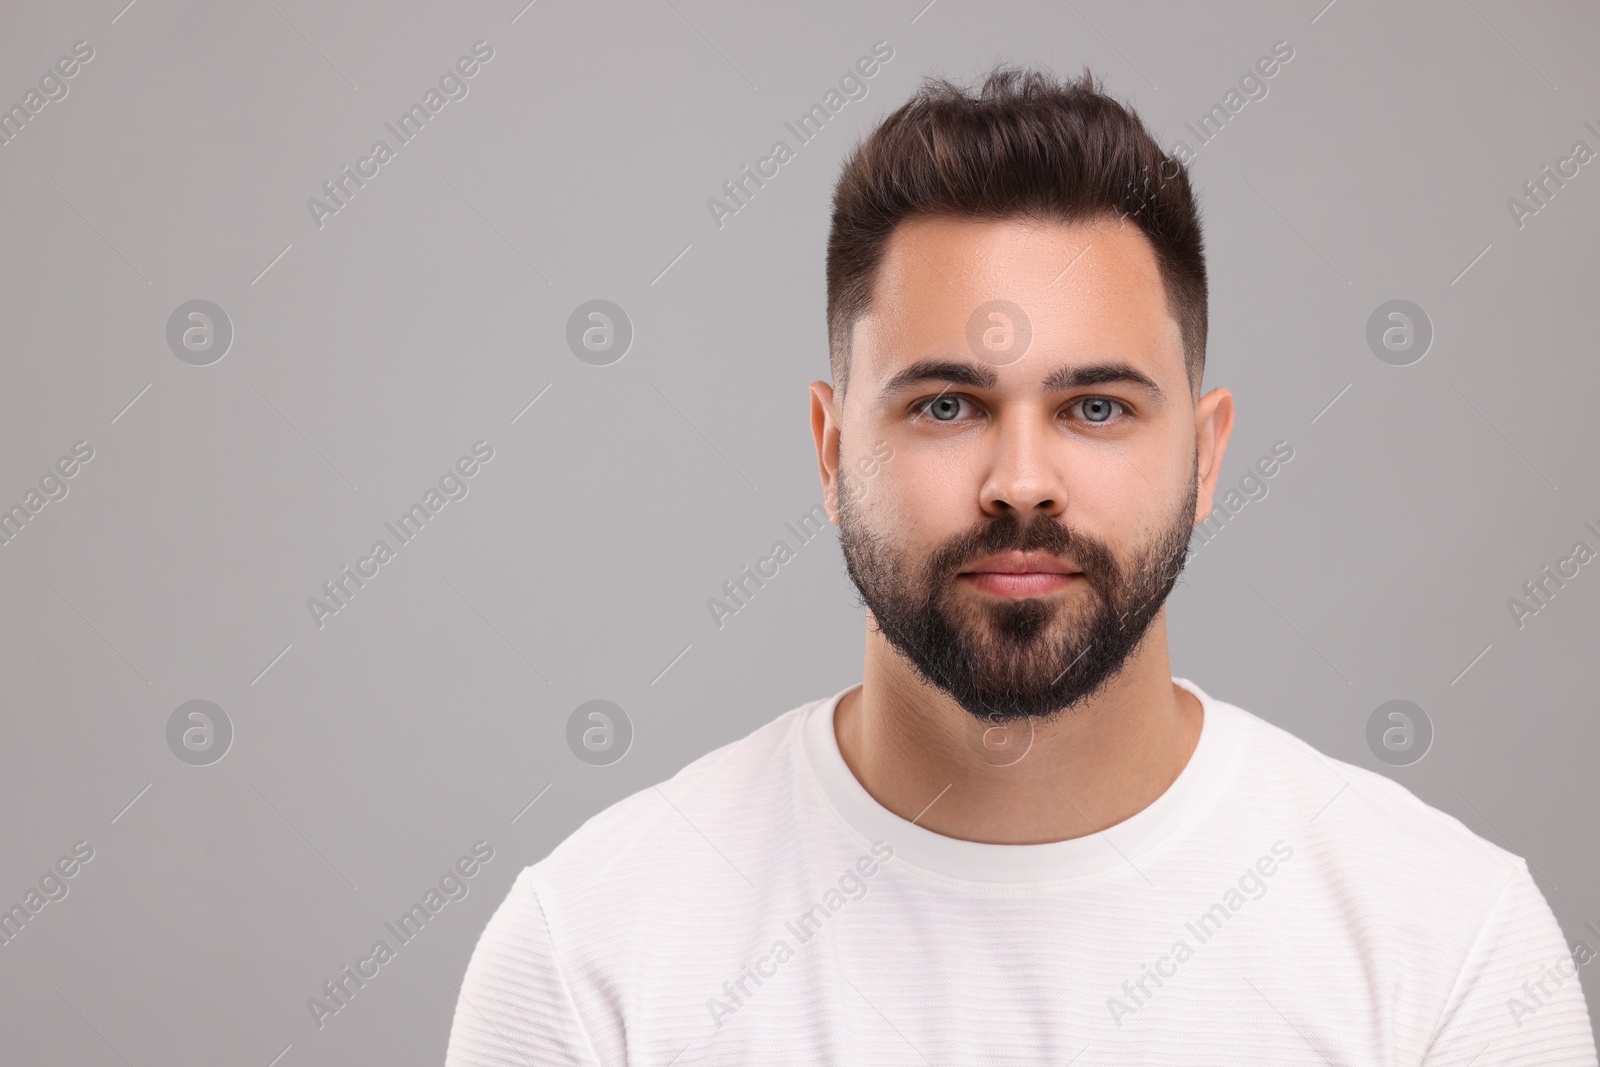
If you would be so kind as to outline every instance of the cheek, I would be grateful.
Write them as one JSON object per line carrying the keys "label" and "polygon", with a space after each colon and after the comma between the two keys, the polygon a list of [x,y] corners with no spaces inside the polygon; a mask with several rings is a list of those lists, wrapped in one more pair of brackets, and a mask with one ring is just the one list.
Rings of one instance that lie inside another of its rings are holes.
{"label": "cheek", "polygon": [[1182,503],[1186,481],[1181,484],[1179,472],[1161,455],[1140,456],[1124,445],[1120,454],[1107,449],[1103,455],[1078,456],[1063,475],[1069,502],[1062,518],[1068,525],[1117,548],[1143,543],[1168,525],[1172,511]]}
{"label": "cheek", "polygon": [[1140,462],[1126,447],[1119,446],[1120,452],[1108,447],[1076,453],[1063,461],[1061,479],[1069,498],[1069,515],[1074,511],[1114,523],[1131,513],[1135,518],[1156,492],[1149,483],[1159,484],[1159,471],[1148,470],[1148,464]]}
{"label": "cheek", "polygon": [[978,517],[978,483],[959,458],[948,454],[921,454],[897,451],[894,462],[881,469],[873,480],[868,500],[874,513],[873,521],[882,528],[894,530],[898,539],[916,536],[920,540],[941,540],[971,525]]}

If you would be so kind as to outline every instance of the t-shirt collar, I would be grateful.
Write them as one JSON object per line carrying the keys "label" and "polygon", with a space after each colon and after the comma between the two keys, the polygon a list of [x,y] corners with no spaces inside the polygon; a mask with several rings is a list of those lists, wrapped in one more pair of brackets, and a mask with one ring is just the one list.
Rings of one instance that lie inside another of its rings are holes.
{"label": "t-shirt collar", "polygon": [[971,883],[1023,883],[1083,879],[1120,871],[1140,879],[1139,860],[1173,838],[1209,805],[1233,776],[1240,722],[1238,708],[1210,697],[1189,679],[1174,677],[1173,682],[1198,697],[1203,709],[1202,729],[1193,754],[1172,784],[1146,808],[1110,828],[1078,838],[1056,842],[1020,845],[966,841],[933,832],[886,809],[860,784],[844,760],[838,745],[833,719],[841,697],[859,686],[850,686],[814,706],[801,723],[803,748],[814,782],[845,824],[867,845],[883,839],[894,849],[895,860],[945,878]]}

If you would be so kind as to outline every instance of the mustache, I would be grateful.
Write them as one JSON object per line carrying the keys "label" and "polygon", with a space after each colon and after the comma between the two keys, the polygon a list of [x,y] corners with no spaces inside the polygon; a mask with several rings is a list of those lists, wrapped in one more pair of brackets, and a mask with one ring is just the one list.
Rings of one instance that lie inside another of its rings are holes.
{"label": "mustache", "polygon": [[1077,532],[1048,516],[1041,515],[1025,524],[1010,511],[997,518],[981,523],[943,545],[928,558],[927,568],[929,578],[937,582],[953,578],[972,560],[1003,551],[1045,552],[1058,557],[1069,557],[1095,587],[1103,589],[1103,582],[1116,573],[1116,559],[1102,542]]}

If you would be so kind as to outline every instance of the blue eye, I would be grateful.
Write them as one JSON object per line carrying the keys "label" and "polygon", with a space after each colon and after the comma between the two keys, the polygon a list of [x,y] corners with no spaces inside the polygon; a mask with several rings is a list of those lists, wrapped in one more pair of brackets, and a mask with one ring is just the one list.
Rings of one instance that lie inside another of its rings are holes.
{"label": "blue eye", "polygon": [[1102,423],[1110,419],[1113,415],[1108,406],[1115,405],[1118,409],[1124,406],[1118,401],[1105,397],[1089,397],[1080,402],[1087,420],[1092,423]]}
{"label": "blue eye", "polygon": [[948,395],[941,395],[923,403],[919,408],[919,413],[931,415],[936,421],[952,421],[960,411],[961,397]]}

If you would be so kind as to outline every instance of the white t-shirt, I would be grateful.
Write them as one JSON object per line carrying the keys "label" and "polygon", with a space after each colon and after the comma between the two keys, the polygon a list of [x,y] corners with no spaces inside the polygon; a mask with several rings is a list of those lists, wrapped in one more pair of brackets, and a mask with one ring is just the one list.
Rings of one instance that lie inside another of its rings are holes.
{"label": "white t-shirt", "polygon": [[1589,928],[1570,948],[1522,859],[1488,842],[1384,776],[1325,757],[1283,730],[1174,678],[1201,701],[1205,718],[1195,752],[1172,786],[1144,810],[1099,834],[1037,846],[976,843],[936,834],[881,807],[853,776],[838,749],[832,716],[842,693],[798,707],[594,816],[541,861],[523,870],[482,934],[462,983],[447,1054],[447,1067],[546,1067],[550,1065],[1102,1065],[1597,1065],[1578,972],[1600,932]]}

